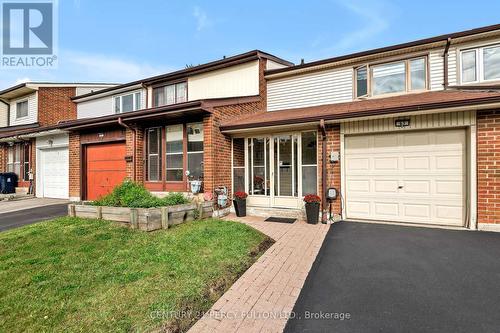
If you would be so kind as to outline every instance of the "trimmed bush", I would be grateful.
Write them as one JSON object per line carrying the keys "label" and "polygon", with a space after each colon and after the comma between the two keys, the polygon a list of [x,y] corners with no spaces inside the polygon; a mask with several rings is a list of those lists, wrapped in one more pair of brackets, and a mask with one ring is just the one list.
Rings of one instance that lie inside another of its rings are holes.
{"label": "trimmed bush", "polygon": [[98,199],[90,204],[97,206],[125,207],[136,208],[148,208],[170,206],[190,203],[189,200],[180,193],[171,193],[163,198],[159,198],[150,193],[143,185],[126,180],[121,184],[113,189],[111,193]]}

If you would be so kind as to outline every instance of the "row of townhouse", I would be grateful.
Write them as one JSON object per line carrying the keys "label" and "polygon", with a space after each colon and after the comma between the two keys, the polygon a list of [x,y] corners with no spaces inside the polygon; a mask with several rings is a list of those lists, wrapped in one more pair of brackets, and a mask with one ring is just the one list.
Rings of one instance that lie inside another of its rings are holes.
{"label": "row of townhouse", "polygon": [[[204,191],[210,193],[222,185],[232,193],[243,190],[249,194],[247,203],[254,214],[301,214],[304,194],[315,193],[323,197],[323,212],[329,209],[327,195],[337,193],[331,204],[333,212],[348,220],[385,221],[500,231],[500,24],[298,65],[260,51],[254,51],[174,72],[121,85],[80,87],[94,91],[78,94],[78,85],[70,98],[64,97],[68,112],[60,113],[40,108],[42,83],[38,88],[38,121],[20,124],[14,121],[17,110],[13,103],[4,111],[12,121],[0,131],[0,170],[15,170],[23,178],[26,168],[35,170],[36,195],[62,197],[74,200],[92,200],[106,193],[125,178],[143,183],[151,192],[189,191],[189,180],[202,179]],[[17,89],[28,90],[27,86],[0,92],[1,101],[14,101],[22,92],[10,94]],[[56,115],[52,123],[43,122],[43,112]]]}

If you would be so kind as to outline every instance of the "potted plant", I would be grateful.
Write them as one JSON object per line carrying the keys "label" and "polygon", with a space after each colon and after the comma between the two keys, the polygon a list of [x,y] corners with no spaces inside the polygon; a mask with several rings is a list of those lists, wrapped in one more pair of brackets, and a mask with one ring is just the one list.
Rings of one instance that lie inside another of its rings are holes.
{"label": "potted plant", "polygon": [[243,217],[246,216],[246,199],[248,195],[247,193],[240,191],[239,192],[235,192],[234,197],[233,203],[234,203],[236,215],[239,217]]}
{"label": "potted plant", "polygon": [[305,207],[306,211],[307,223],[312,224],[317,224],[319,219],[319,215],[321,198],[318,196],[314,194],[309,194],[304,197]]}

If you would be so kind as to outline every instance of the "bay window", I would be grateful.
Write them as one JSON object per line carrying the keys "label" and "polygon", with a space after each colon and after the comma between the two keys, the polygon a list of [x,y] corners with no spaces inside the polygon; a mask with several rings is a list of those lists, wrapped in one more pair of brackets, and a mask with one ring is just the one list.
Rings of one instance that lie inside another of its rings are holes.
{"label": "bay window", "polygon": [[141,109],[141,92],[136,92],[127,94],[123,95],[114,97],[114,103],[115,113],[119,114],[120,113],[135,111]]}
{"label": "bay window", "polygon": [[[204,156],[203,133],[203,123],[192,123],[190,124],[182,124],[170,125],[163,127],[150,128],[146,130],[146,151],[147,163],[146,178],[151,184],[156,183],[155,188],[159,190],[163,189],[167,190],[172,189],[179,191],[185,189],[184,184],[186,171],[189,171],[189,179],[203,179],[203,160]],[[161,185],[164,182],[165,186]]]}
{"label": "bay window", "polygon": [[494,45],[492,46],[488,46],[461,51],[460,57],[461,69],[461,83],[476,83],[500,80],[500,45]]}
{"label": "bay window", "polygon": [[415,58],[387,63],[371,65],[364,65],[355,69],[355,94],[356,98],[372,95],[373,96],[423,90],[427,89],[427,59],[424,57]]}
{"label": "bay window", "polygon": [[187,100],[187,82],[179,82],[181,83],[172,84],[159,87],[153,89],[153,103],[155,107],[166,105],[169,105],[186,102]]}

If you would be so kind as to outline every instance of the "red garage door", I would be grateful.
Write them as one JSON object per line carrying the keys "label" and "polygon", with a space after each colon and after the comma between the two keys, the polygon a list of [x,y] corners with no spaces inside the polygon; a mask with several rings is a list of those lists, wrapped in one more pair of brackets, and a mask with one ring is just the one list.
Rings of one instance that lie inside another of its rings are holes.
{"label": "red garage door", "polygon": [[107,144],[88,145],[86,148],[86,200],[93,200],[98,198],[111,192],[115,186],[121,183],[126,178],[126,163],[125,158],[126,148],[125,143],[111,143]]}

